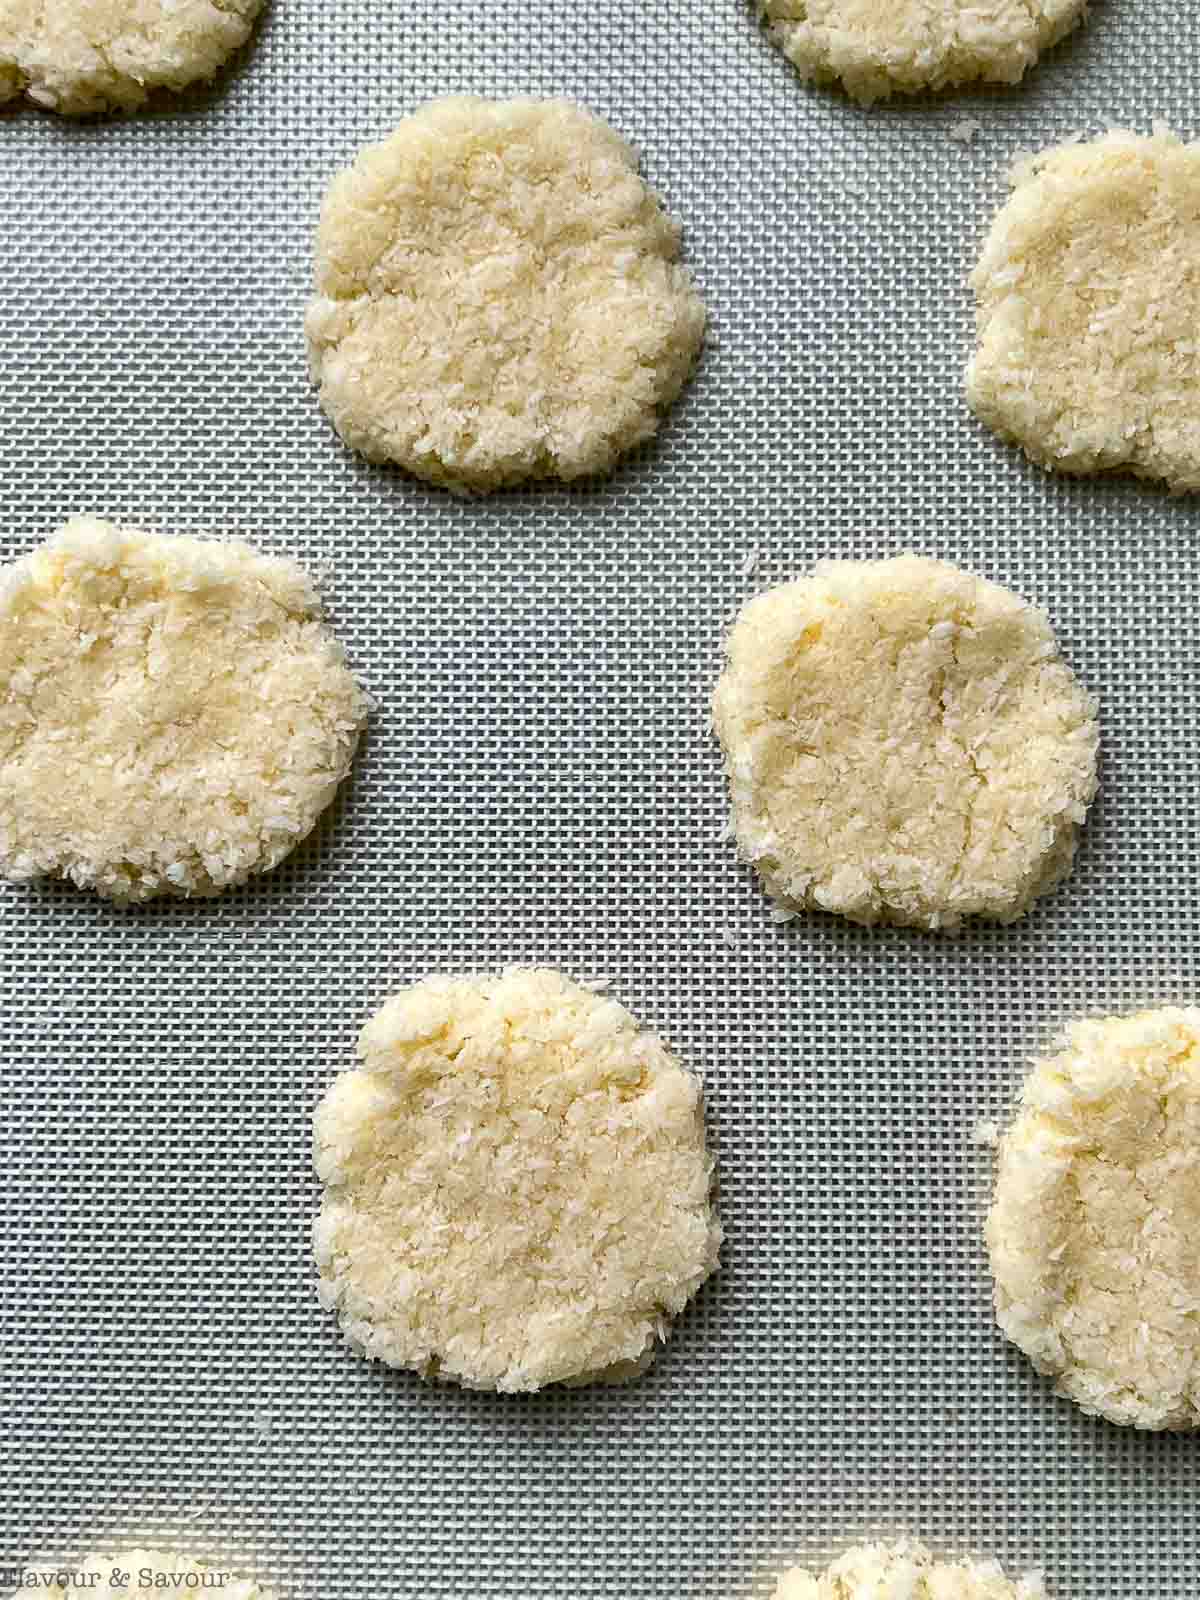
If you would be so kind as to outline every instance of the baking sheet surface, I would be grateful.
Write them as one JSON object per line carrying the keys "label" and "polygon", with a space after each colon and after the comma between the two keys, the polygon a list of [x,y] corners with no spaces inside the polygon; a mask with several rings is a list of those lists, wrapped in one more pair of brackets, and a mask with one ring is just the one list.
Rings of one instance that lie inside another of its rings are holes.
{"label": "baking sheet surface", "polygon": [[[1016,91],[965,92],[863,112],[834,93],[806,89],[735,0],[607,0],[569,13],[538,0],[484,6],[276,0],[256,40],[218,87],[133,120],[72,125],[25,109],[0,115],[0,429],[5,467],[0,557],[17,557],[77,510],[180,533],[235,533],[327,569],[332,620],[380,706],[354,777],[318,835],[278,872],[218,901],[119,911],[61,886],[0,892],[3,1012],[0,1564],[147,1539],[241,1562],[305,1600],[371,1595],[514,1600],[763,1596],[788,1560],[823,1563],[854,1539],[895,1531],[1045,1569],[1058,1600],[1193,1600],[1200,1583],[1195,1441],[1115,1430],[1058,1401],[993,1329],[980,1236],[989,1160],[967,1137],[978,1117],[1006,1116],[1026,1061],[1073,1015],[1197,998],[1196,508],[1129,481],[1077,482],[1044,476],[973,423],[960,396],[973,309],[964,281],[1018,148],[1161,116],[1192,136],[1200,19],[1178,0],[1109,0]],[[727,1236],[723,1265],[649,1375],[633,1386],[500,1399],[429,1386],[351,1357],[314,1300],[309,1114],[369,1014],[402,981],[519,960],[599,978],[705,1076]],[[349,456],[306,385],[301,325],[318,200],[329,175],[425,99],[446,91],[569,93],[609,119],[641,149],[647,174],[685,224],[685,252],[712,311],[712,340],[696,380],[657,443],[600,485],[461,501]],[[1074,877],[1023,924],[945,939],[806,918],[782,929],[724,841],[720,762],[703,724],[723,626],[744,597],[826,555],[883,555],[907,547],[960,562],[1046,604],[1072,666],[1103,701],[1103,786]],[[966,148],[947,134],[965,116],[982,124]]]}

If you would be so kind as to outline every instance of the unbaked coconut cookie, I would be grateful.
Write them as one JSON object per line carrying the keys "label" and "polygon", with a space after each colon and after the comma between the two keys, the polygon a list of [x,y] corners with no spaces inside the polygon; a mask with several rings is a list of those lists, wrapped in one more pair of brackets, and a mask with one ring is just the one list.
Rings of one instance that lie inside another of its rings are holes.
{"label": "unbaked coconut cookie", "polygon": [[405,120],[388,141],[365,149],[332,183],[324,204],[317,242],[316,294],[306,317],[312,369],[324,409],[345,442],[371,459],[394,461],[421,477],[460,491],[483,491],[535,477],[570,479],[610,469],[620,455],[650,437],[691,371],[703,336],[705,311],[686,270],[677,263],[679,228],[638,175],[636,155],[620,136],[585,109],[564,100],[453,98],[433,102]]}
{"label": "unbaked coconut cookie", "polygon": [[1200,1211],[1197,1153],[1200,1148],[1200,1009],[1169,1008],[1130,1016],[1075,1022],[1059,1054],[1037,1061],[1023,1088],[1021,1111],[999,1146],[997,1183],[986,1231],[994,1277],[997,1320],[1004,1332],[1065,1395],[1090,1413],[1146,1429],[1193,1429],[1200,1424]]}
{"label": "unbaked coconut cookie", "polygon": [[725,755],[738,847],[784,910],[824,909],[867,924],[881,921],[950,930],[970,915],[1013,921],[1069,871],[1078,830],[1095,789],[1098,736],[1095,704],[1062,662],[1046,614],[1001,587],[938,561],[905,555],[885,561],[821,561],[810,576],[771,589],[744,605],[726,641],[727,663],[713,694],[713,718]]}
{"label": "unbaked coconut cookie", "polygon": [[713,1164],[706,1150],[699,1083],[617,1003],[546,968],[514,968],[497,977],[433,978],[401,991],[366,1025],[358,1042],[362,1066],[337,1078],[315,1114],[315,1158],[326,1195],[313,1232],[323,1306],[336,1310],[348,1343],[365,1356],[473,1388],[528,1392],[554,1382],[623,1381],[647,1367],[674,1317],[715,1268],[721,1233],[709,1200]]}
{"label": "unbaked coconut cookie", "polygon": [[211,77],[247,40],[263,0],[52,0],[0,0],[0,102],[22,93],[41,106],[66,115],[85,115],[116,109],[137,110],[156,89],[178,90]]}
{"label": "unbaked coconut cookie", "polygon": [[774,1592],[774,1600],[1045,1600],[1046,1592],[1040,1573],[1034,1572],[1017,1579],[1008,1579],[999,1563],[991,1560],[937,1561],[923,1545],[915,1541],[903,1540],[891,1544],[877,1543],[851,1549],[819,1576],[797,1568],[783,1573]]}
{"label": "unbaked coconut cookie", "polygon": [[24,1585],[13,1592],[11,1600],[75,1600],[80,1595],[114,1596],[127,1595],[218,1595],[221,1600],[277,1600],[275,1592],[217,1565],[196,1561],[184,1555],[141,1549],[135,1549],[88,1557],[80,1564],[61,1567],[34,1560],[18,1571]]}
{"label": "unbaked coconut cookie", "polygon": [[321,620],[313,580],[291,560],[263,555],[244,544],[155,535],[84,517],[0,573],[0,875],[15,882],[55,873],[117,901],[142,901],[159,894],[210,895],[278,864],[309,832],[349,769],[369,705]]}
{"label": "unbaked coconut cookie", "polygon": [[967,400],[981,419],[1043,466],[1075,474],[1121,469],[1166,483],[1176,492],[1200,489],[1200,143],[1186,144],[1161,127],[1150,137],[1117,131],[1092,142],[1061,145],[1020,161],[1012,175],[1014,193],[997,216],[972,279],[978,301],[979,347],[967,370]]}
{"label": "unbaked coconut cookie", "polygon": [[771,38],[807,80],[822,82],[839,81],[856,100],[868,105],[895,92],[913,93],[976,81],[1015,84],[1042,53],[1062,39],[1086,12],[1086,0],[760,0],[760,10]]}

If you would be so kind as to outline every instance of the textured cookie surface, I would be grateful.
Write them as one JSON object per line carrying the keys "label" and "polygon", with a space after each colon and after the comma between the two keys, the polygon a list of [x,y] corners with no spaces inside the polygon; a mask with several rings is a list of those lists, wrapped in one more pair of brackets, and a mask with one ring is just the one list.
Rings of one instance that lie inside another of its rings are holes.
{"label": "textured cookie surface", "polygon": [[710,1206],[712,1163],[705,1146],[698,1082],[618,1004],[547,969],[511,969],[497,977],[428,980],[397,993],[365,1027],[358,1046],[363,1066],[336,1079],[315,1115],[315,1156],[326,1195],[313,1232],[324,1306],[336,1309],[346,1338],[363,1355],[475,1388],[527,1391],[558,1381],[622,1380],[645,1368],[669,1323],[715,1267],[721,1231]]}
{"label": "textured cookie surface", "polygon": [[680,231],[639,177],[633,151],[611,128],[569,101],[457,97],[432,103],[405,120],[387,142],[367,148],[332,184],[324,204],[317,242],[316,295],[306,316],[312,368],[323,406],[345,442],[373,460],[393,460],[422,477],[461,490],[486,490],[533,477],[574,478],[610,468],[619,455],[651,436],[690,372],[702,339],[705,311],[686,271],[676,263]]}
{"label": "textured cookie surface", "polygon": [[727,663],[713,695],[714,725],[724,747],[737,845],[784,909],[824,909],[864,923],[883,921],[949,929],[971,915],[1012,921],[1067,872],[1095,782],[1098,735],[1093,702],[1060,659],[1046,615],[1007,590],[941,562],[908,555],[884,561],[823,561],[810,576],[769,590],[744,605],[726,642]]}
{"label": "textured cookie surface", "polygon": [[136,110],[155,89],[179,90],[210,77],[247,39],[263,0],[51,0],[0,0],[0,102],[22,93],[41,106],[67,115],[84,115],[115,109]]}
{"label": "textured cookie surface", "polygon": [[1200,1425],[1200,1186],[1196,1169],[1200,1142],[1200,1009],[1170,1008],[1126,1017],[1076,1022],[1060,1054],[1038,1061],[1023,1087],[1021,1111],[1000,1144],[996,1191],[987,1226],[999,1325],[1042,1371],[1055,1377],[1057,1390],[1091,1413],[1147,1429],[1190,1429]]}
{"label": "textured cookie surface", "polygon": [[1164,482],[1176,491],[1200,490],[1200,143],[1186,145],[1161,128],[1151,137],[1115,131],[1093,142],[1062,145],[1022,161],[1013,172],[1014,192],[995,220],[972,279],[978,302],[978,348],[967,371],[967,400],[982,420],[1045,467],[1075,473],[1122,469]]}
{"label": "textured cookie surface", "polygon": [[919,1542],[904,1540],[890,1544],[878,1543],[851,1549],[819,1576],[797,1568],[782,1575],[774,1593],[774,1600],[1045,1600],[1046,1592],[1040,1575],[1033,1573],[1015,1580],[1007,1578],[996,1561],[937,1561]]}
{"label": "textured cookie surface", "polygon": [[261,555],[245,544],[154,535],[80,517],[28,556],[0,572],[0,874],[15,882],[55,873],[118,901],[141,901],[159,894],[211,894],[275,865],[309,832],[348,770],[367,711],[367,701],[319,618],[319,603],[310,578],[293,561]]}
{"label": "textured cookie surface", "polygon": [[855,99],[868,104],[897,92],[913,93],[977,80],[1015,84],[1041,53],[1059,41],[1085,13],[1087,0],[761,0],[760,9],[770,36],[807,79],[823,82],[838,80]]}
{"label": "textured cookie surface", "polygon": [[25,1581],[12,1595],[12,1600],[71,1600],[81,1595],[111,1596],[132,1595],[217,1595],[223,1600],[277,1600],[275,1592],[213,1563],[198,1562],[186,1556],[141,1548],[87,1557],[82,1563],[64,1568],[49,1567],[40,1561],[29,1562],[22,1576]]}

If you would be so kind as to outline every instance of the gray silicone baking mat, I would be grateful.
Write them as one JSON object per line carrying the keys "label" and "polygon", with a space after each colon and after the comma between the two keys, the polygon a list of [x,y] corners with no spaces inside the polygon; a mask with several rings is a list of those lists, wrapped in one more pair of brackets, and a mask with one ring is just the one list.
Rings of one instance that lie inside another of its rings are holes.
{"label": "gray silicone baking mat", "polygon": [[[1196,133],[1197,10],[1176,0],[1110,0],[1017,91],[964,93],[867,112],[801,84],[735,0],[606,0],[568,13],[548,2],[276,0],[256,41],[217,89],[132,120],[73,125],[26,109],[0,116],[0,422],[5,560],[81,509],[178,532],[234,532],[326,568],[333,619],[380,706],[353,781],[317,836],[278,872],[218,901],[119,911],[63,887],[3,890],[3,1028],[0,1563],[149,1539],[240,1562],[306,1600],[383,1596],[660,1600],[761,1595],[789,1559],[821,1563],[863,1536],[911,1530],[943,1549],[1044,1565],[1057,1600],[1184,1600],[1200,1591],[1196,1441],[1113,1429],[1060,1402],[994,1331],[979,1236],[989,1161],[967,1138],[977,1117],[1006,1113],[1028,1058],[1071,1016],[1197,997],[1196,508],[1129,481],[1075,482],[1044,476],[973,423],[959,394],[972,314],[964,279],[1016,148],[1159,116]],[[553,961],[612,990],[705,1075],[727,1236],[723,1265],[649,1375],[632,1386],[497,1399],[429,1385],[353,1358],[316,1304],[310,1250],[309,1112],[372,1010],[402,981],[517,960]],[[462,502],[349,456],[307,387],[300,330],[318,200],[329,175],[428,96],[463,90],[572,94],[620,127],[686,227],[686,254],[712,310],[712,345],[660,442],[601,485]],[[725,842],[720,764],[703,726],[722,625],[745,596],[827,554],[874,555],[908,547],[956,560],[1046,604],[1071,663],[1103,703],[1103,787],[1073,879],[1022,924],[943,939],[810,918],[781,929]],[[947,134],[966,115],[983,125],[966,149]]]}

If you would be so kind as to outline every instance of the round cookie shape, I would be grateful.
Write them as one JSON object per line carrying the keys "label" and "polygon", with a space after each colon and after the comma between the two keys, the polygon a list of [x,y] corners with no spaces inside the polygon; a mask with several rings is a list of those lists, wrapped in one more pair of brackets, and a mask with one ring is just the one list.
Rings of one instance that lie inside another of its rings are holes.
{"label": "round cookie shape", "polygon": [[1194,333],[1200,320],[1200,143],[1185,144],[1161,126],[1151,137],[1116,130],[1094,141],[1057,146],[1020,161],[1012,173],[1013,194],[996,217],[971,280],[977,297],[978,347],[965,375],[968,402],[979,418],[1045,468],[1078,474],[1122,469],[1167,484],[1174,492],[1200,491],[1200,350]]}
{"label": "round cookie shape", "polygon": [[1074,1022],[1059,1053],[1036,1062],[1022,1089],[1021,1110],[999,1145],[995,1195],[986,1226],[999,1327],[1067,1397],[1089,1413],[1147,1430],[1193,1429],[1200,1425],[1200,1186],[1196,1179],[1196,1152],[1200,1145],[1200,1009],[1172,1007],[1128,1016]]}
{"label": "round cookie shape", "polygon": [[827,910],[863,924],[884,922],[947,930],[971,915],[1012,922],[1069,871],[1081,822],[1095,790],[1098,735],[1095,704],[1060,658],[1047,616],[1006,589],[939,561],[905,555],[881,561],[821,561],[809,576],[775,587],[744,605],[725,643],[727,662],[712,697],[713,721],[724,750],[737,845],[784,911]]}
{"label": "round cookie shape", "polygon": [[149,534],[83,516],[0,574],[0,875],[14,882],[56,874],[119,902],[216,893],[275,866],[309,833],[349,769],[369,705],[323,623],[313,581],[294,561],[260,554],[246,544]]}
{"label": "round cookie shape", "polygon": [[770,37],[809,82],[839,82],[853,98],[866,106],[895,93],[917,93],[972,82],[1017,83],[1042,53],[1060,41],[1086,13],[1086,0],[760,0],[759,9]]}
{"label": "round cookie shape", "polygon": [[82,1593],[110,1596],[137,1594],[219,1594],[222,1600],[277,1600],[277,1594],[249,1578],[240,1577],[223,1568],[179,1554],[143,1549],[131,1549],[107,1555],[90,1555],[81,1563],[52,1566],[37,1559],[16,1570],[28,1581],[12,1593],[11,1600],[73,1600]]}
{"label": "round cookie shape", "polygon": [[371,460],[396,462],[419,477],[459,492],[481,492],[537,478],[572,479],[610,469],[621,455],[652,436],[691,372],[703,337],[705,310],[686,270],[677,263],[680,229],[638,175],[636,155],[622,138],[590,112],[566,100],[450,98],[427,104],[335,178],[325,199],[317,240],[315,293],[306,320],[312,371],[324,409],[344,442]]}
{"label": "round cookie shape", "polygon": [[699,1083],[617,1003],[546,968],[513,968],[496,977],[431,978],[398,992],[366,1025],[358,1042],[362,1065],[335,1080],[314,1115],[315,1161],[326,1192],[313,1231],[322,1305],[337,1312],[346,1341],[364,1356],[471,1388],[520,1393],[558,1382],[623,1381],[645,1370],[677,1314],[717,1265],[721,1231],[711,1206],[712,1161],[706,1150]]}
{"label": "round cookie shape", "polygon": [[211,77],[248,39],[263,0],[87,0],[0,0],[0,102],[22,94],[38,105],[66,116],[139,109],[155,89],[180,90]]}
{"label": "round cookie shape", "polygon": [[785,1572],[779,1580],[772,1600],[987,1600],[1046,1600],[1046,1591],[1040,1573],[1034,1572],[1015,1580],[1007,1578],[1000,1564],[992,1560],[937,1561],[926,1547],[917,1541],[903,1540],[892,1543],[875,1543],[850,1549],[819,1576],[798,1568]]}

